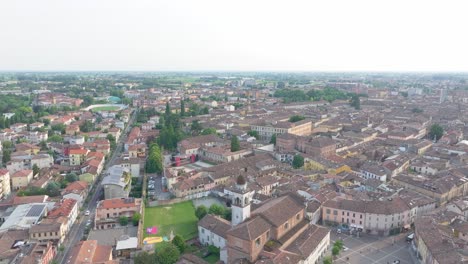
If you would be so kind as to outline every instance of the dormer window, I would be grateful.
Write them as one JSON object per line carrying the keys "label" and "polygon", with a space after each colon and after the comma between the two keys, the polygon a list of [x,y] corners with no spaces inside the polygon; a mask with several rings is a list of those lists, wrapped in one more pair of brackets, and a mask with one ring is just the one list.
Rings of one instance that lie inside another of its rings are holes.
{"label": "dormer window", "polygon": [[256,239],[255,242],[256,247],[260,247],[261,237],[260,237]]}

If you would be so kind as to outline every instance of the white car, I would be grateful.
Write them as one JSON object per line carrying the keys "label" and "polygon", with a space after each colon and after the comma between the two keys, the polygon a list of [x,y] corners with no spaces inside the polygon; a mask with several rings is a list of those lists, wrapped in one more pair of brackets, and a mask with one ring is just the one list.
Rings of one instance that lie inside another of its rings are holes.
{"label": "white car", "polygon": [[85,211],[85,216],[89,216],[90,215],[90,211],[88,210]]}

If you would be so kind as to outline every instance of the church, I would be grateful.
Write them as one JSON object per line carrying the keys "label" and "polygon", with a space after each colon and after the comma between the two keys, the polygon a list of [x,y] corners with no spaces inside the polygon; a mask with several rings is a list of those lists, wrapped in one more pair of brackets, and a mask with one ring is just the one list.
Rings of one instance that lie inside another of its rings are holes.
{"label": "church", "polygon": [[302,264],[314,264],[319,262],[330,246],[330,230],[310,223],[305,217],[306,206],[302,197],[294,193],[289,193],[283,196],[271,199],[258,205],[256,209],[251,210],[252,193],[248,188],[244,178],[239,176],[236,185],[230,189],[232,202],[232,218],[231,222],[214,215],[207,215],[199,221],[198,228],[200,242],[205,245],[213,245],[220,248],[220,260],[227,264],[237,263]]}

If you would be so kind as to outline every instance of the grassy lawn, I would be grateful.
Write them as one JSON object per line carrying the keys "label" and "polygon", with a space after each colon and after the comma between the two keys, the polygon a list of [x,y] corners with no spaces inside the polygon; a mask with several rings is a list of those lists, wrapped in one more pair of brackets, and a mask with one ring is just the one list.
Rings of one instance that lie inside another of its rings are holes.
{"label": "grassy lawn", "polygon": [[191,239],[197,236],[197,224],[198,220],[195,214],[195,209],[191,201],[184,202],[165,206],[149,207],[145,208],[144,229],[144,237],[150,236],[146,234],[146,228],[148,227],[157,226],[158,230],[157,234],[152,236],[165,236],[169,237],[172,229],[174,231],[174,235],[181,235],[185,240]]}
{"label": "grassy lawn", "polygon": [[93,108],[92,109],[93,112],[102,111],[112,111],[117,110],[121,107],[115,106],[102,106]]}

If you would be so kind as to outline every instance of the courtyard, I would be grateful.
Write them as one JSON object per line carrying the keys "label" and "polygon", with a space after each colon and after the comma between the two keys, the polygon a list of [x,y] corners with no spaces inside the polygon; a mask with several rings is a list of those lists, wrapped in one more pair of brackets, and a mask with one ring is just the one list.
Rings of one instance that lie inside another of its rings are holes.
{"label": "courtyard", "polygon": [[331,247],[330,245],[329,256],[334,242],[339,239],[343,240],[346,250],[342,250],[337,258],[332,263],[349,264],[367,263],[372,264],[383,264],[390,263],[388,264],[399,263],[397,261],[402,264],[411,264],[415,263],[415,256],[411,253],[410,244],[406,242],[405,238],[407,234],[401,234],[397,236],[386,237],[382,237],[367,235],[365,234],[360,237],[352,236],[345,234],[337,234],[336,231],[332,231],[331,238]]}

